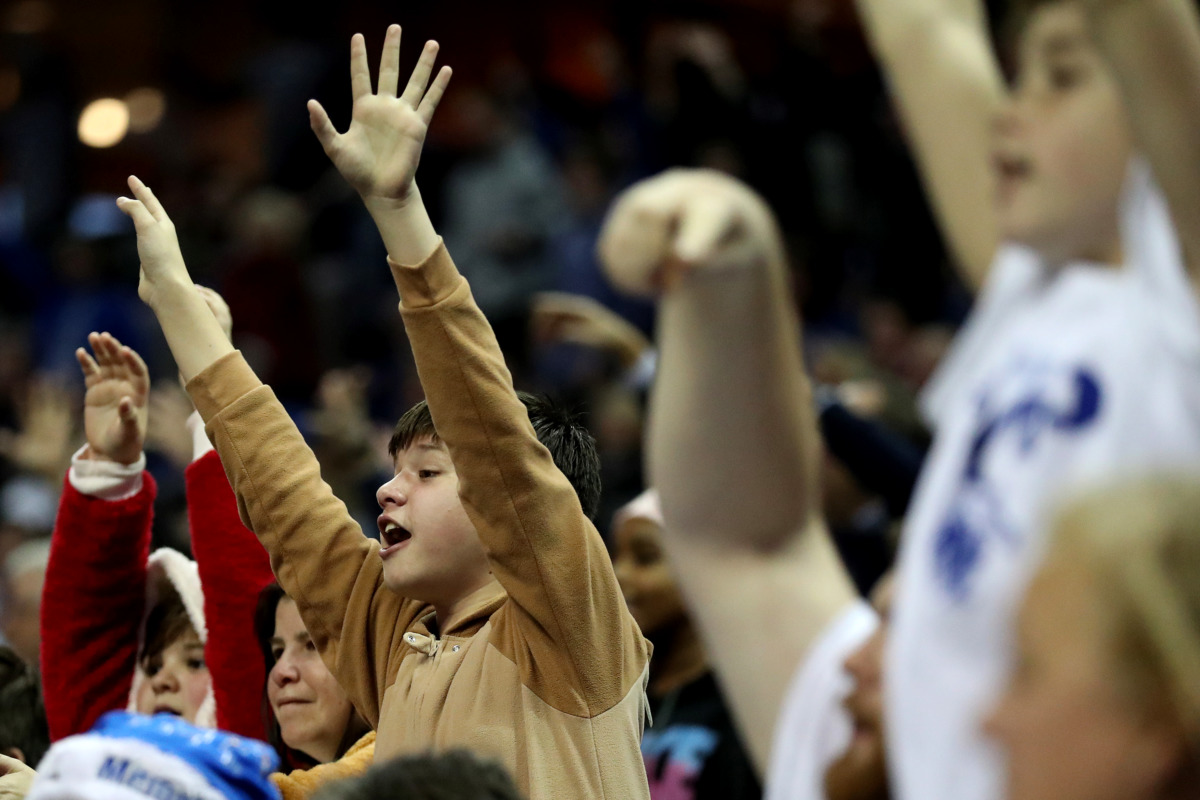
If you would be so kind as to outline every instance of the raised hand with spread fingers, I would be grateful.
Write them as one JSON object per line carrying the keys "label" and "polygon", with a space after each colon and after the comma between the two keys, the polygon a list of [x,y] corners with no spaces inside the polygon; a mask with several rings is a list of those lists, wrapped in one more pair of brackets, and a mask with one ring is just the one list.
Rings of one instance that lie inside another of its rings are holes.
{"label": "raised hand with spread fingers", "polygon": [[414,181],[429,125],[451,77],[451,68],[443,66],[431,80],[439,46],[428,40],[403,92],[399,93],[401,26],[392,24],[386,33],[376,89],[373,93],[364,37],[357,33],[351,39],[351,85],[353,97],[352,121],[346,133],[338,133],[320,102],[309,100],[310,123],[325,151],[344,178],[357,190],[376,222],[393,259],[401,263],[417,263],[436,247],[437,237],[422,204]]}
{"label": "raised hand with spread fingers", "polygon": [[86,387],[84,421],[88,445],[82,458],[113,461],[124,464],[133,464],[140,458],[146,436],[150,382],[148,370],[142,358],[133,350],[108,333],[92,333],[87,337],[94,356],[82,347],[76,350],[76,356],[83,373]]}

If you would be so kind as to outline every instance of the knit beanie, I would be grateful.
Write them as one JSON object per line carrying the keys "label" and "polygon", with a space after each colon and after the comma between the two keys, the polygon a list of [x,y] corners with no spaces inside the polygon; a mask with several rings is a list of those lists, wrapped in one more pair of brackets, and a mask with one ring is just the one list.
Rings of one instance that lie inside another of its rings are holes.
{"label": "knit beanie", "polygon": [[169,713],[150,716],[117,711],[103,715],[90,732],[65,738],[53,745],[40,764],[27,800],[233,800],[278,800],[280,794],[268,777],[278,766],[277,756],[266,744],[212,729],[199,728]]}

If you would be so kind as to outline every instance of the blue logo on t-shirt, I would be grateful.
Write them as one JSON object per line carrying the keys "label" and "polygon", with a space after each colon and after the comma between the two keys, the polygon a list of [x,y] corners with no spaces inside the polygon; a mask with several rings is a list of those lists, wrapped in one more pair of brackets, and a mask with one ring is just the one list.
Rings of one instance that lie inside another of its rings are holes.
{"label": "blue logo on t-shirt", "polygon": [[999,438],[1005,435],[1017,437],[1017,454],[1022,458],[1028,456],[1045,436],[1056,433],[1075,434],[1087,428],[1098,417],[1102,396],[1099,381],[1090,370],[1080,367],[1072,370],[1069,376],[1071,401],[1064,406],[1047,400],[1045,396],[1045,384],[1010,404],[998,413],[989,413],[986,400],[980,404],[979,422],[972,438],[958,493],[935,539],[934,554],[937,574],[943,586],[953,599],[961,601],[967,598],[970,588],[970,579],[982,562],[990,538],[1016,542],[1020,534],[1007,522],[1001,493],[988,482],[983,460]]}

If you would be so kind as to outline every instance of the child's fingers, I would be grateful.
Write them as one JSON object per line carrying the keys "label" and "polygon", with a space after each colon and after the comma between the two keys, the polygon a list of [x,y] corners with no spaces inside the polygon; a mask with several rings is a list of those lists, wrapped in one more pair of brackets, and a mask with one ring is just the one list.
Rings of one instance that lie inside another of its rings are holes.
{"label": "child's fingers", "polygon": [[169,216],[151,189],[138,178],[131,175],[128,180],[129,185],[135,196],[156,221],[169,221]]}
{"label": "child's fingers", "polygon": [[418,113],[426,124],[429,124],[452,76],[452,69],[448,66],[443,66],[426,93],[418,108]]}
{"label": "child's fingers", "polygon": [[149,387],[149,374],[148,369],[141,356],[134,350],[127,346],[123,346],[120,351],[122,359],[125,364],[132,373],[132,378],[139,391],[144,393],[148,391]]}
{"label": "child's fingers", "polygon": [[105,332],[103,333],[92,333],[89,338],[96,361],[102,370],[112,366],[115,360],[111,343],[111,336]]}
{"label": "child's fingers", "polygon": [[364,37],[360,34],[353,34],[351,42],[351,77],[352,99],[356,100],[371,93],[371,84]]}
{"label": "child's fingers", "polygon": [[122,425],[127,428],[132,426],[136,428],[137,420],[137,416],[133,399],[127,395],[121,398],[118,407],[118,412]]}
{"label": "child's fingers", "polygon": [[399,77],[399,60],[401,36],[401,26],[393,24],[388,28],[383,48],[380,65],[377,94],[381,96],[393,97],[397,94]]}
{"label": "child's fingers", "polygon": [[307,106],[310,117],[310,125],[328,156],[331,153],[336,140],[339,135],[333,125],[327,113],[317,100],[309,100]]}
{"label": "child's fingers", "polygon": [[156,221],[150,213],[140,201],[125,197],[118,197],[117,202],[118,208],[133,220],[135,227],[138,231],[142,231],[149,226],[154,224]]}
{"label": "child's fingers", "polygon": [[99,373],[100,369],[98,365],[85,348],[81,347],[76,349],[75,354],[86,383],[86,380]]}
{"label": "child's fingers", "polygon": [[435,41],[431,40],[426,42],[401,98],[408,105],[415,107],[420,103],[430,79],[440,45]]}

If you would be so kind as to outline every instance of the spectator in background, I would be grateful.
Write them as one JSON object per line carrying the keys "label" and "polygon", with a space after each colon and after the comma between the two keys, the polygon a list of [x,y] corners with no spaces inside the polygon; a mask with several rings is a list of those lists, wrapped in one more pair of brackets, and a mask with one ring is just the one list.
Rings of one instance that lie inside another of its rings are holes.
{"label": "spectator in background", "polygon": [[1007,751],[1007,797],[1011,800],[1104,800],[1192,800],[1200,796],[1200,483],[1193,477],[1152,479],[1097,489],[1065,508],[1054,523],[1048,554],[1028,589],[1016,625],[1017,669],[984,727]]}
{"label": "spectator in background", "polygon": [[0,646],[0,737],[0,754],[14,758],[32,766],[36,766],[50,745],[49,734],[39,678],[31,664],[23,660],[10,648]]}
{"label": "spectator in background", "polygon": [[661,542],[663,521],[657,493],[652,488],[619,510],[613,520],[614,569],[630,612],[654,647],[648,691],[653,725],[643,734],[642,747],[652,800],[748,800],[761,797],[762,791],[712,672],[699,634],[689,616]]}
{"label": "spectator in background", "polygon": [[551,287],[555,269],[551,257],[550,242],[563,223],[563,195],[559,177],[548,154],[498,99],[480,88],[460,90],[446,109],[455,120],[467,154],[447,175],[445,189],[444,238],[463,275],[469,280],[480,307],[487,316],[505,353],[519,359],[509,367],[518,375],[524,367],[528,305],[534,293]]}
{"label": "spectator in background", "polygon": [[5,640],[17,655],[31,665],[38,664],[40,642],[39,615],[42,593],[50,551],[50,541],[46,538],[26,542],[9,553],[4,562],[5,600],[0,617],[0,630]]}
{"label": "spectator in background", "polygon": [[371,764],[374,756],[375,733],[355,711],[349,699],[322,660],[300,616],[295,604],[277,583],[271,583],[260,592],[254,616],[255,633],[265,666],[266,680],[262,700],[263,715],[267,728],[267,739],[279,755],[282,771],[271,776],[286,800],[297,800],[308,796],[315,788],[332,781],[359,774]]}

